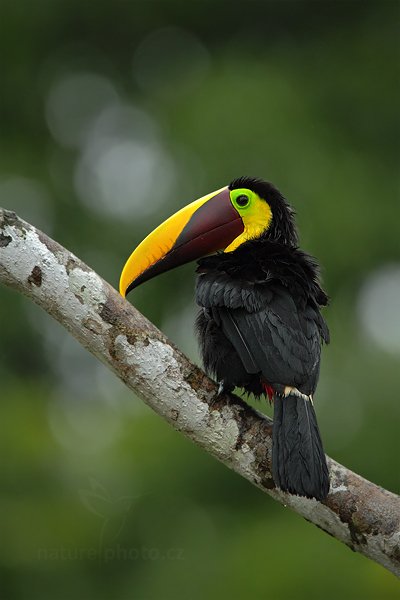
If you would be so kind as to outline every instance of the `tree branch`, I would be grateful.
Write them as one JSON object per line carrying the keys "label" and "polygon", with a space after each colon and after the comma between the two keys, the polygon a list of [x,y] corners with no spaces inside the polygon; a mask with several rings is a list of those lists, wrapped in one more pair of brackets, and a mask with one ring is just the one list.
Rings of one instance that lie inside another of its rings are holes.
{"label": "tree branch", "polygon": [[275,489],[270,470],[272,421],[251,408],[234,395],[217,396],[216,384],[169,342],[164,335],[98,275],[70,252],[11,212],[0,208],[0,281],[26,295],[56,319],[84,346],[111,369],[125,384],[174,427],[259,488],[339,540],[400,576],[400,497],[366,480],[330,459],[331,491],[325,502],[292,496]]}

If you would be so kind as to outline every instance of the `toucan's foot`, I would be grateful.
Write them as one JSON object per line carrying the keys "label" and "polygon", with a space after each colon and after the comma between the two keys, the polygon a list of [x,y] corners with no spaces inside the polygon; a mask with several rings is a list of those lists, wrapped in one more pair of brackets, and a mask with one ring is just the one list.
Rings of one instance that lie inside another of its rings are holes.
{"label": "toucan's foot", "polygon": [[222,380],[222,381],[219,382],[218,395],[221,395],[225,393],[228,393],[232,392],[233,388],[233,387]]}

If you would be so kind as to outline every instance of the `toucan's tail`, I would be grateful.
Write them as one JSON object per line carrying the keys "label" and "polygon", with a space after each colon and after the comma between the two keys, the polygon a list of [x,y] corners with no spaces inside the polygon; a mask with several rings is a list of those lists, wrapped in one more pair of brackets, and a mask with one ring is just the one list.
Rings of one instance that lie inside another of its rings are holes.
{"label": "toucan's tail", "polygon": [[330,483],[328,470],[315,413],[311,399],[290,393],[287,397],[275,395],[274,402],[274,413],[272,459],[272,471],[275,484],[284,491],[299,495],[322,500],[328,495]]}

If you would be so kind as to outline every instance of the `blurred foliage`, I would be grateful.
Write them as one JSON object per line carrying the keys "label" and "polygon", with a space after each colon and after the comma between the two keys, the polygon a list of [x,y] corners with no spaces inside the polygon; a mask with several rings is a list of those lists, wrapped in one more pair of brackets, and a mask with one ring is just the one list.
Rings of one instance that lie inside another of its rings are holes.
{"label": "blurred foliage", "polygon": [[[246,173],[273,180],[296,208],[303,246],[322,261],[324,281],[333,302],[326,312],[333,344],[324,350],[317,408],[328,454],[380,485],[399,493],[398,430],[400,411],[397,395],[400,353],[371,337],[367,319],[385,319],[382,326],[398,332],[398,322],[379,306],[381,289],[365,318],[365,287],[385,265],[398,265],[400,225],[398,164],[399,160],[399,2],[378,2],[228,2],[49,0],[2,0],[0,11],[1,132],[0,141],[0,205],[17,211],[80,256],[116,287],[121,267],[136,243],[174,209]],[[1,289],[0,375],[2,384],[2,417],[0,421],[0,599],[26,598],[165,599],[194,598],[345,598],[382,599],[399,597],[394,577],[272,501],[175,432],[131,395],[44,313],[10,290]],[[130,300],[197,361],[194,337],[193,264],[143,285]]]}

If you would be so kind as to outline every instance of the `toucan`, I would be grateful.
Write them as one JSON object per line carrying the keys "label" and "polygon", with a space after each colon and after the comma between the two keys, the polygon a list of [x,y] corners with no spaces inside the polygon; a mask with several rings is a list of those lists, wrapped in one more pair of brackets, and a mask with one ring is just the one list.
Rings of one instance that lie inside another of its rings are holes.
{"label": "toucan", "polygon": [[322,500],[328,495],[330,485],[329,474],[313,403],[314,393],[319,379],[321,346],[329,341],[329,329],[319,309],[328,304],[328,298],[321,286],[318,262],[300,248],[292,207],[274,185],[258,178],[240,177],[224,187],[198,199],[175,213],[145,238],[128,258],[120,277],[120,293],[124,296],[139,285],[157,275],[191,261],[197,260],[196,301],[201,309],[195,322],[202,358],[206,372],[218,381],[220,393],[232,391],[236,386],[257,397],[267,397],[274,406],[272,453],[272,477],[277,488],[295,495]]}

